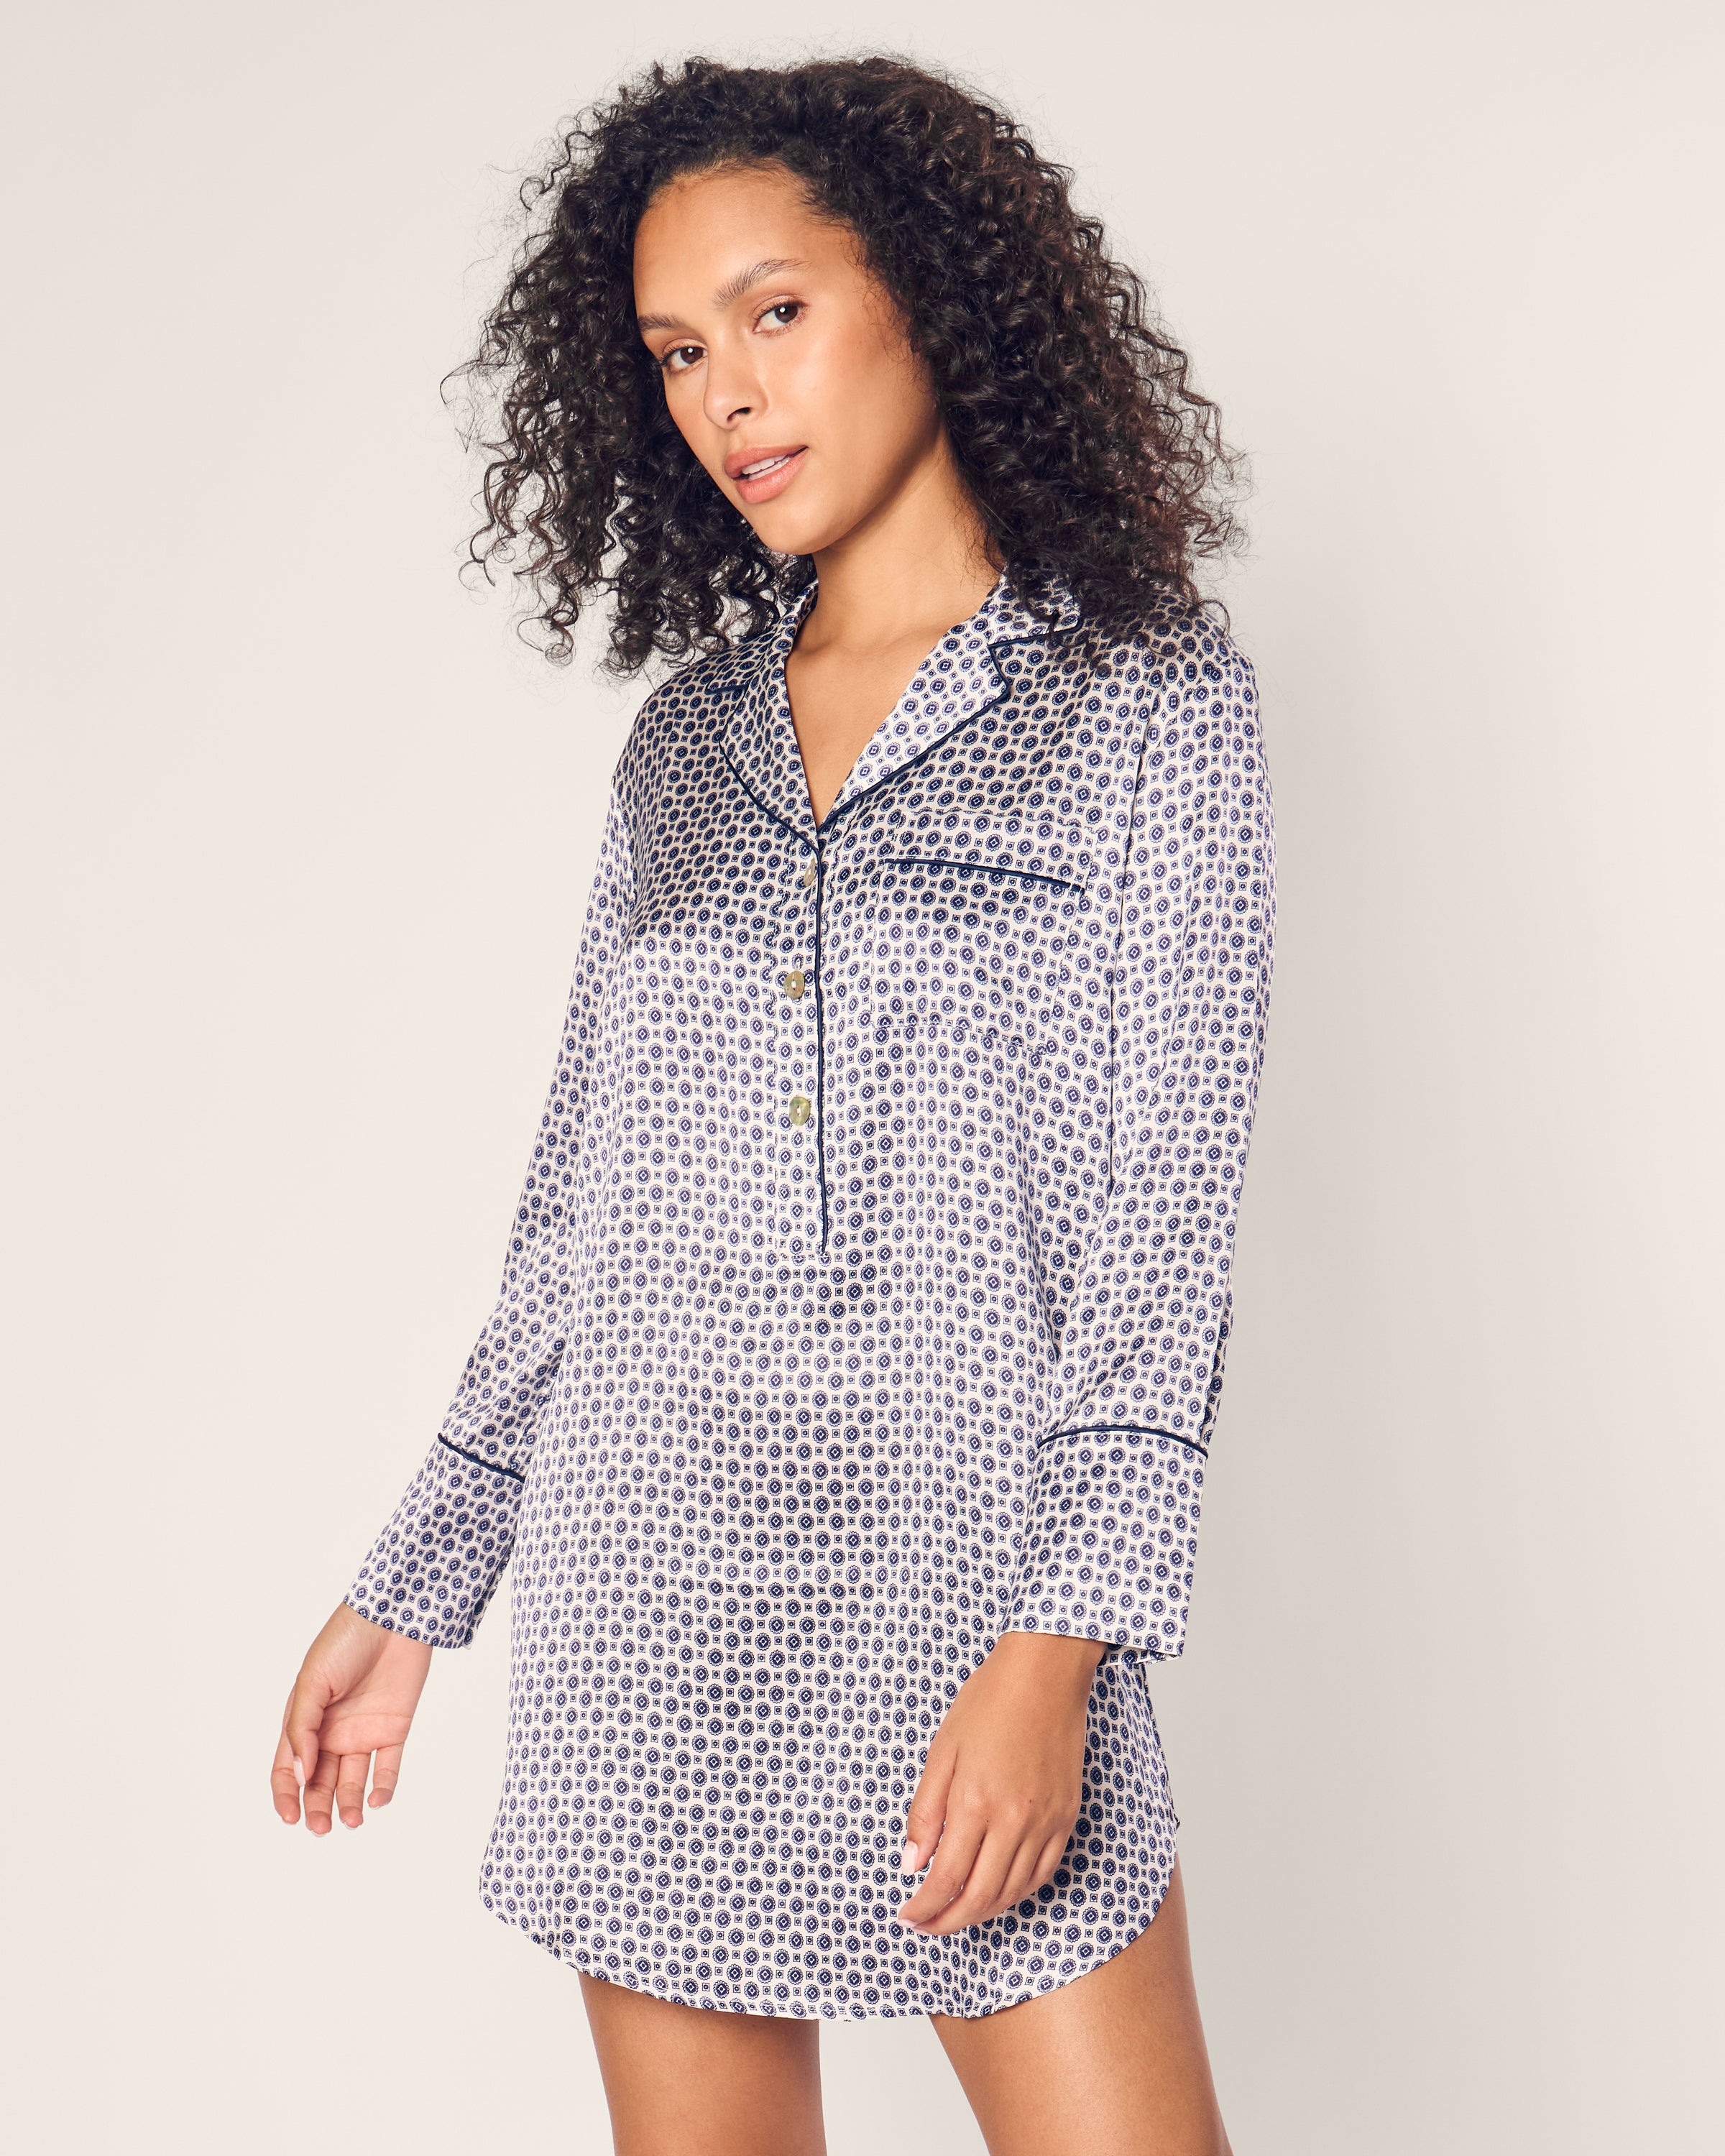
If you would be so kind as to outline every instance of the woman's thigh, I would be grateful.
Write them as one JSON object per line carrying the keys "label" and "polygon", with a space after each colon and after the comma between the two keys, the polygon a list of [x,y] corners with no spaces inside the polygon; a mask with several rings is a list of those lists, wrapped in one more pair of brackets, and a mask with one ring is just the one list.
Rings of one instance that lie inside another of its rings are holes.
{"label": "woman's thigh", "polygon": [[1177,1864],[1168,1893],[1153,1923],[1128,1947],[1096,1970],[1050,1993],[977,2019],[930,2016],[981,2128],[990,2156],[1228,2156],[1229,2147],[1214,2094],[1190,1965],[1183,1891]]}
{"label": "woman's thigh", "polygon": [[608,2099],[616,2156],[824,2156],[818,2021],[701,2010],[665,2000],[582,1974],[581,1986]]}

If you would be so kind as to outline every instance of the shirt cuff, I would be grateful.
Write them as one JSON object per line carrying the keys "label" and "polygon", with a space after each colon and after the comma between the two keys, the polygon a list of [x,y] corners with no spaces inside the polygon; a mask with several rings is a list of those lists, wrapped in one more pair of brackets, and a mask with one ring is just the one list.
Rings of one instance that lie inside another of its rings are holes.
{"label": "shirt cuff", "polygon": [[502,1574],[513,1544],[524,1486],[519,1475],[460,1452],[439,1440],[433,1447],[343,1598],[350,1607],[376,1625],[434,1646],[459,1647],[468,1645]]}
{"label": "shirt cuff", "polygon": [[1029,1508],[1004,1630],[1049,1631],[1106,1640],[1156,1659],[1175,1659],[1183,1646],[1194,1563],[1204,1458],[1201,1449],[1158,1432],[1109,1426],[1053,1434],[1038,1447]]}

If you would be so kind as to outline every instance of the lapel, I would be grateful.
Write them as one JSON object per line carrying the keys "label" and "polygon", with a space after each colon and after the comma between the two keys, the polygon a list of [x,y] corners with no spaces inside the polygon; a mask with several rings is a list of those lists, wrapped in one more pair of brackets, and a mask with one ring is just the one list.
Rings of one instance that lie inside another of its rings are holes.
{"label": "lapel", "polygon": [[785,664],[803,619],[813,604],[818,587],[814,582],[793,598],[778,624],[739,650],[740,689],[732,697],[723,729],[726,753],[750,792],[776,820],[814,845],[815,826],[785,683]]}
{"label": "lapel", "polygon": [[[945,634],[924,659],[897,702],[861,751],[819,832],[821,837],[848,809],[943,740],[978,711],[1001,699],[1008,687],[996,656],[1006,645],[1075,628],[1081,612],[1063,583],[1052,586],[1053,619],[1037,621],[1004,572],[974,614]],[[802,623],[814,602],[819,585],[813,583],[793,601],[778,624],[745,651],[741,692],[734,697],[725,728],[726,752],[749,789],[775,819],[812,845],[818,840],[786,685],[785,665]]]}

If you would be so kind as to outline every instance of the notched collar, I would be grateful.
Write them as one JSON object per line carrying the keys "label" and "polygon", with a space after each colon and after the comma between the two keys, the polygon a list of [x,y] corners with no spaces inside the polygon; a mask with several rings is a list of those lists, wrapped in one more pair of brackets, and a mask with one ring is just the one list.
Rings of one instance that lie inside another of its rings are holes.
{"label": "notched collar", "polygon": [[769,814],[812,846],[851,807],[981,710],[1008,693],[997,654],[1012,644],[1076,629],[1082,612],[1064,583],[1051,584],[1048,619],[1038,619],[1004,572],[975,613],[948,631],[926,656],[896,703],[861,751],[817,834],[786,685],[785,664],[818,590],[814,581],[796,597],[778,623],[740,654],[742,679],[724,726],[726,752],[744,783]]}

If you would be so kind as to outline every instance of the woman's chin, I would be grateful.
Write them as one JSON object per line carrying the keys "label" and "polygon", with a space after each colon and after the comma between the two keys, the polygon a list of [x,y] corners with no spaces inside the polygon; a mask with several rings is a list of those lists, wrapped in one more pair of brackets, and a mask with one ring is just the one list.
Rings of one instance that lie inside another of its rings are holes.
{"label": "woman's chin", "polygon": [[837,543],[855,524],[855,517],[812,513],[807,506],[765,505],[748,518],[756,534],[763,545],[776,552],[789,556],[814,555]]}

